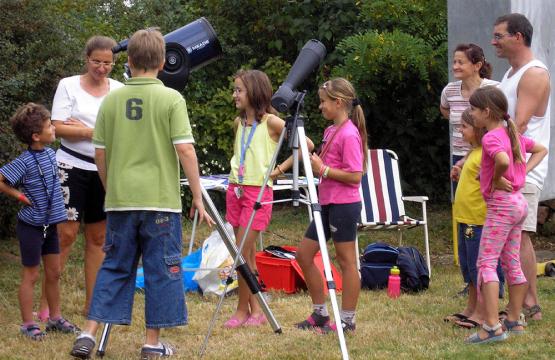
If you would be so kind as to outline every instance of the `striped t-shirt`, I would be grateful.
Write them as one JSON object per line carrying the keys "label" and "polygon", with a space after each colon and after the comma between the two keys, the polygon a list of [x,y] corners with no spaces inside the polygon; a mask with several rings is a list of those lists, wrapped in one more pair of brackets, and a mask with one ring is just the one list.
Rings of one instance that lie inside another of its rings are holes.
{"label": "striped t-shirt", "polygon": [[[57,172],[56,160],[54,151],[48,147],[41,151],[29,150],[26,151],[11,162],[0,168],[0,172],[6,179],[7,183],[11,186],[20,188],[25,195],[31,202],[33,206],[25,206],[19,211],[18,216],[19,219],[31,225],[40,226],[45,225],[45,219],[47,224],[56,224],[67,220],[67,213],[65,209],[59,180]],[[39,170],[38,165],[42,171],[49,193],[52,197],[49,216],[47,217],[48,199],[44,183]]]}
{"label": "striped t-shirt", "polygon": [[[461,118],[463,111],[470,107],[469,100],[463,97],[461,90],[462,82],[461,80],[448,83],[443,90],[441,96],[441,107],[449,110],[449,119],[451,127],[450,141],[451,143],[453,155],[462,156],[466,155],[471,148],[471,146],[464,140],[460,131],[461,125]],[[496,81],[488,79],[483,79],[479,87],[482,87],[490,85],[496,86],[500,83]]]}

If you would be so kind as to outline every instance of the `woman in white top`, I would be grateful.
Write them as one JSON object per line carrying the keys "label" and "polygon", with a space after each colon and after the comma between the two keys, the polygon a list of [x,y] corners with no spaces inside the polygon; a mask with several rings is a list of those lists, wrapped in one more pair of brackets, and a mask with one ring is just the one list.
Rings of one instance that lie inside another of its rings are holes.
{"label": "woman in white top", "polygon": [[[84,222],[85,252],[85,272],[86,300],[84,308],[85,316],[88,310],[97,272],[104,258],[103,248],[106,226],[104,208],[104,190],[100,180],[94,160],[94,149],[91,141],[99,107],[104,98],[110,91],[123,86],[120,82],[109,78],[115,58],[111,50],[116,43],[112,38],[101,36],[93,36],[87,42],[85,48],[85,73],[65,78],[60,81],[54,98],[51,117],[56,130],[56,135],[61,138],[61,146],[56,154],[59,170],[59,174],[69,221],[58,225],[61,250],[61,265],[63,269],[79,231],[81,222]],[[48,307],[41,302],[41,307],[38,315],[41,320],[48,317]]]}
{"label": "woman in white top", "polygon": [[[492,72],[492,67],[486,60],[482,48],[477,45],[471,43],[469,44],[459,44],[454,51],[452,70],[456,81],[448,83],[442,92],[441,99],[440,110],[443,116],[449,120],[450,128],[451,166],[461,166],[456,164],[462,160],[472,147],[463,138],[460,130],[461,126],[461,115],[470,105],[468,100],[472,94],[477,88],[490,85],[496,85],[499,83],[490,79]],[[452,182],[452,201],[456,190],[456,182]]]}

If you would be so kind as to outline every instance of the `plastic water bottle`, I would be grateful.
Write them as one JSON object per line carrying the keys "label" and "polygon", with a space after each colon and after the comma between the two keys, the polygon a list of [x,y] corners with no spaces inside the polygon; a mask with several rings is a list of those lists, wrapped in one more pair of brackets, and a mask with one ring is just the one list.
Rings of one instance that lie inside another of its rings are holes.
{"label": "plastic water bottle", "polygon": [[401,281],[400,276],[400,271],[395,265],[392,269],[391,267],[390,274],[388,280],[388,288],[387,292],[389,297],[392,298],[396,298],[400,296],[400,285]]}

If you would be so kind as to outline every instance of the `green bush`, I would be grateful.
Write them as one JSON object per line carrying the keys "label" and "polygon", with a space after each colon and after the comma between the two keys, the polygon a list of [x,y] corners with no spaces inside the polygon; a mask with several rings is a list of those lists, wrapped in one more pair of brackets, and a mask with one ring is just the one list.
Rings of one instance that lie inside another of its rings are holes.
{"label": "green bush", "polygon": [[[304,108],[306,133],[318,144],[327,122],[321,117],[318,106],[317,86],[334,74],[351,78],[359,92],[369,119],[370,143],[372,147],[383,146],[396,150],[401,157],[403,174],[411,192],[423,192],[433,197],[440,197],[447,192],[447,176],[430,176],[444,173],[448,158],[446,121],[439,120],[437,108],[441,89],[447,81],[446,4],[445,0],[375,0],[371,1],[273,0],[169,0],[165,1],[77,0],[69,1],[7,0],[0,2],[0,19],[3,30],[0,34],[0,105],[3,111],[0,117],[0,165],[11,159],[21,151],[6,122],[17,106],[28,101],[42,102],[49,107],[59,78],[79,73],[82,62],[82,48],[87,38],[95,34],[111,36],[117,40],[128,38],[135,30],[156,25],[165,34],[204,15],[213,26],[224,51],[223,58],[193,73],[183,93],[189,108],[201,170],[206,173],[227,172],[232,148],[232,120],[237,113],[231,98],[232,76],[239,68],[257,68],[268,72],[275,89],[282,83],[298,53],[307,40],[314,38],[323,42],[329,52],[319,73],[310,74],[298,90],[308,90]],[[16,203],[0,195],[0,235],[14,219]],[[126,56],[122,55],[113,70],[112,77],[121,80]],[[290,154],[285,149],[282,156]]]}
{"label": "green bush", "polygon": [[374,148],[390,148],[399,154],[405,184],[404,188],[407,193],[421,193],[436,199],[445,196],[448,189],[446,167],[449,152],[448,147],[447,122],[440,118],[438,107],[438,101],[442,87],[445,83],[445,64],[434,48],[421,39],[396,30],[392,32],[383,32],[371,31],[347,38],[337,45],[343,56],[343,64],[335,68],[333,74],[346,77],[352,80],[362,101],[367,118],[369,137],[369,147]]}
{"label": "green bush", "polygon": [[359,21],[370,29],[365,32],[346,37],[339,43],[337,56],[342,63],[331,71],[333,75],[346,77],[352,80],[363,103],[369,132],[369,145],[373,148],[390,148],[400,156],[402,176],[405,193],[429,195],[432,199],[445,201],[448,197],[448,174],[449,154],[447,122],[441,118],[438,109],[441,91],[447,82],[447,10],[445,0],[375,0],[361,3]]}
{"label": "green bush", "polygon": [[446,1],[438,0],[372,0],[374,1],[362,2],[361,9],[361,18],[373,29],[381,32],[397,30],[408,34],[412,34],[424,40],[432,46],[439,48],[446,45],[447,37],[447,26]]}
{"label": "green bush", "polygon": [[[25,1],[7,0],[0,3],[0,21],[3,29],[0,33],[0,103],[0,166],[8,162],[21,153],[24,148],[12,134],[9,119],[17,107],[29,101],[45,104],[49,109],[57,82],[66,68],[78,66],[75,61],[73,54],[78,48],[71,35],[67,34],[52,9],[42,1],[36,0]],[[0,238],[13,234],[16,213],[19,207],[16,201],[8,198],[2,194],[0,198]]]}

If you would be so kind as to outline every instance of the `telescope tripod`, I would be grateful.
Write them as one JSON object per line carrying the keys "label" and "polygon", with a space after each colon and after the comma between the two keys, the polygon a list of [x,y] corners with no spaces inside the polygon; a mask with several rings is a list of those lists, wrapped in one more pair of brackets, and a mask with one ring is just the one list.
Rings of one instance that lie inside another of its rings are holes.
{"label": "telescope tripod", "polygon": [[[278,334],[282,332],[281,328],[267,304],[266,300],[261,292],[261,288],[256,278],[234,243],[232,239],[232,235],[228,233],[224,223],[216,207],[212,201],[207,191],[201,185],[201,190],[206,209],[216,224],[217,229],[229,252],[235,260],[224,290],[216,311],[217,312],[221,306],[222,300],[226,293],[228,285],[232,282],[231,275],[235,269],[243,276],[252,293],[256,298],[260,305],[274,332]],[[104,324],[96,355],[100,357],[104,356],[113,324]],[[207,343],[208,335],[206,336],[200,356],[202,356]],[[216,320],[214,316],[210,324],[209,333],[213,327]]]}
{"label": "telescope tripod", "polygon": [[[298,150],[300,146],[304,169],[308,187],[308,200],[310,204],[312,212],[313,220],[316,226],[318,241],[324,267],[324,273],[334,316],[341,353],[344,360],[349,360],[348,351],[341,322],[338,304],[336,294],[336,285],[332,274],[331,267],[321,215],[322,208],[318,202],[318,198],[312,170],[308,148],[305,138],[304,122],[302,116],[298,115],[305,93],[302,93],[296,113],[292,116],[289,116],[286,121],[289,132],[290,140],[290,146],[293,150],[293,205],[297,205],[300,198],[298,188]],[[272,162],[271,170],[276,162]],[[277,150],[279,151],[280,142]]]}
{"label": "telescope tripod", "polygon": [[[332,275],[331,268],[321,216],[321,207],[319,203],[311,165],[309,159],[309,155],[304,128],[303,118],[299,114],[306,93],[299,94],[299,100],[297,100],[297,108],[295,114],[286,118],[286,125],[280,135],[276,149],[264,178],[263,184],[267,184],[270,175],[275,166],[277,158],[285,137],[286,131],[289,135],[289,146],[293,151],[293,180],[292,201],[294,206],[298,206],[301,201],[308,201],[311,207],[313,217],[316,227],[319,245],[324,267],[324,272],[329,295],[331,300],[334,317],[337,324],[337,331],[343,360],[349,358],[342,326],[339,314],[339,309],[336,294],[336,286]],[[264,191],[264,185],[260,190],[246,229],[239,245],[239,249],[234,262],[234,267],[240,256],[257,211],[263,205],[261,201]],[[301,199],[298,184],[298,163],[299,157],[298,150],[300,146],[308,188],[308,200]],[[214,314],[210,327],[201,351],[202,356],[217,313],[221,307],[221,303],[225,294],[225,289]],[[259,286],[257,281],[255,286]]]}
{"label": "telescope tripod", "polygon": [[[336,294],[336,286],[332,273],[321,216],[321,207],[319,203],[312,170],[309,160],[309,155],[304,128],[303,120],[299,113],[305,93],[301,93],[295,115],[286,117],[286,126],[280,135],[277,147],[270,164],[263,183],[267,183],[284,140],[286,132],[289,132],[289,147],[293,149],[293,181],[292,202],[296,207],[301,201],[298,186],[298,150],[300,146],[308,189],[308,198],[316,228],[320,250],[324,267],[324,273],[335,321],[338,325],[337,332],[342,358],[348,360],[349,356],[339,313],[339,309]],[[226,229],[226,228],[216,208],[206,190],[201,188],[206,209],[215,221],[218,230],[228,250],[234,259],[231,271],[210,323],[208,331],[199,353],[200,357],[204,356],[209,337],[215,324],[217,316],[221,308],[228,286],[232,281],[231,277],[235,269],[242,275],[253,295],[255,295],[275,333],[281,334],[282,330],[276,320],[268,306],[266,300],[261,292],[259,283],[241,254],[257,210],[262,206],[261,201],[264,190],[263,186],[259,193],[246,229],[238,249]],[[96,356],[104,356],[112,325],[105,323]]]}

